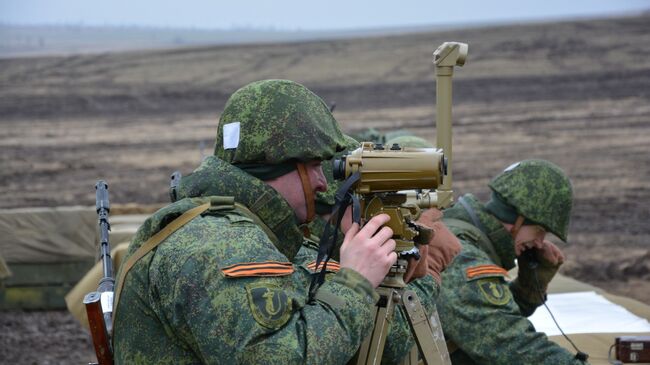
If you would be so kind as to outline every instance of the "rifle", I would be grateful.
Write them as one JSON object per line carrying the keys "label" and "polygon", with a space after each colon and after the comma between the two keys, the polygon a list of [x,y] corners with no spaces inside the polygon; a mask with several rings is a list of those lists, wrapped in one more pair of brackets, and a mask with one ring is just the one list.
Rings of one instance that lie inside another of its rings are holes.
{"label": "rifle", "polygon": [[179,171],[174,171],[176,172],[173,172],[170,178],[170,191],[169,189],[170,200],[172,203],[177,201],[178,199],[178,186],[179,186],[182,175]]}
{"label": "rifle", "polygon": [[110,254],[109,237],[110,225],[108,220],[108,216],[110,209],[108,193],[108,186],[105,181],[101,180],[95,184],[96,194],[96,210],[99,217],[100,235],[100,252],[103,265],[103,276],[99,283],[97,290],[89,293],[85,296],[83,301],[85,306],[94,347],[99,365],[113,365],[113,355],[111,341],[114,285],[115,280],[113,276],[112,260]]}

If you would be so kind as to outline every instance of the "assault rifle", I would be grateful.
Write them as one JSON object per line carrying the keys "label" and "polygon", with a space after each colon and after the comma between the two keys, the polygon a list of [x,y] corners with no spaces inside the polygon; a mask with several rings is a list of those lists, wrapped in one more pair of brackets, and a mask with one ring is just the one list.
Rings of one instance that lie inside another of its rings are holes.
{"label": "assault rifle", "polygon": [[109,235],[110,225],[108,220],[108,216],[110,209],[108,191],[108,186],[105,181],[101,180],[95,184],[96,194],[96,210],[99,217],[100,235],[100,253],[103,266],[103,276],[99,283],[97,290],[89,293],[85,296],[83,301],[85,306],[94,347],[99,365],[113,365],[113,355],[111,343],[114,282],[112,263],[110,254]]}

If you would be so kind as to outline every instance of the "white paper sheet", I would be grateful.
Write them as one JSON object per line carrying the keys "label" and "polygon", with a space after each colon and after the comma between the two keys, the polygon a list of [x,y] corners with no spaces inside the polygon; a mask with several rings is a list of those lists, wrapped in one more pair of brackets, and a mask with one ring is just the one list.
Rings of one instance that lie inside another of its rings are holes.
{"label": "white paper sheet", "polygon": [[[638,317],[622,307],[609,301],[602,296],[594,292],[579,292],[577,293],[549,294],[547,304],[560,326],[566,334],[591,333],[627,333],[650,332],[650,324],[646,319]],[[538,332],[545,332],[549,337],[561,334],[545,307],[541,305],[529,319],[533,324]]]}

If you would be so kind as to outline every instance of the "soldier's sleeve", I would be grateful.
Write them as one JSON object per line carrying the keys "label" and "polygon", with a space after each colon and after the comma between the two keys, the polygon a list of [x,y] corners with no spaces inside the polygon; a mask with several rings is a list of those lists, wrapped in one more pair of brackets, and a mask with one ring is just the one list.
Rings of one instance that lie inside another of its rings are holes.
{"label": "soldier's sleeve", "polygon": [[[185,263],[177,263],[177,273],[169,274],[170,288],[158,288],[164,307],[162,311],[168,330],[205,363],[224,364],[242,363],[247,364],[339,364],[347,362],[353,355],[371,328],[372,320],[371,314],[377,295],[369,282],[357,272],[343,268],[319,289],[324,294],[312,304],[307,304],[308,277],[285,259],[259,229],[245,229],[240,231],[221,232],[217,244],[204,244],[204,248],[187,257]],[[233,257],[248,257],[247,261],[234,262]],[[204,228],[196,234],[213,234]]]}
{"label": "soldier's sleeve", "polygon": [[[388,335],[382,359],[382,364],[398,364],[410,351],[415,344],[407,318],[407,315],[404,309],[400,307],[395,313],[394,321],[391,324],[390,331]],[[417,279],[408,284],[406,289],[415,291],[428,316],[429,318],[435,309],[435,303],[438,296],[439,289],[438,285],[431,275],[426,275],[425,277]]]}
{"label": "soldier's sleeve", "polygon": [[546,300],[546,289],[548,284],[553,278],[561,265],[554,265],[547,262],[541,262],[537,268],[532,270],[525,264],[520,267],[517,278],[509,284],[511,292],[523,315],[527,317],[533,314],[537,307],[541,306]]}
{"label": "soldier's sleeve", "polygon": [[476,265],[462,265],[463,261],[470,261],[466,257],[458,256],[455,263],[445,271],[438,303],[441,320],[447,339],[452,341],[460,348],[452,356],[452,360],[468,356],[474,363],[485,364],[557,364],[583,364],[564,348],[550,341],[544,333],[536,332],[531,322],[522,315],[505,279],[506,271],[495,265],[486,264]]}
{"label": "soldier's sleeve", "polygon": [[538,307],[544,303],[546,299],[546,293],[540,293],[530,288],[525,287],[516,280],[509,283],[509,287],[514,299],[518,306],[523,316],[528,317],[532,315]]}

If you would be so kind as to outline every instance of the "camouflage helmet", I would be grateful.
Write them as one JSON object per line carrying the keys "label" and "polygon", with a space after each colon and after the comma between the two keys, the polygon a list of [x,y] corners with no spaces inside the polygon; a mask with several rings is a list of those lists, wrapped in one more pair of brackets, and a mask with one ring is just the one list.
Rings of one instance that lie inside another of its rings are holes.
{"label": "camouflage helmet", "polygon": [[389,141],[395,138],[401,137],[404,136],[414,136],[416,135],[412,132],[406,129],[399,129],[395,130],[392,130],[388,131],[383,134],[385,144],[387,145]]}
{"label": "camouflage helmet", "polygon": [[275,165],[291,161],[328,160],[338,151],[343,149],[345,141],[336,121],[323,100],[302,85],[289,80],[263,80],[248,84],[235,92],[229,99],[220,118],[214,155],[232,164],[254,164]]}
{"label": "camouflage helmet", "polygon": [[428,141],[422,138],[416,136],[410,135],[401,135],[403,136],[396,137],[391,139],[386,142],[386,146],[390,148],[393,144],[397,144],[402,147],[423,148],[433,148],[434,146]]}
{"label": "camouflage helmet", "polygon": [[[342,181],[334,180],[333,175],[333,160],[331,161],[325,161],[322,166],[323,172],[327,180],[328,188],[325,192],[318,192],[316,195],[316,210],[318,214],[325,214],[330,212],[335,202],[335,194],[339,187]],[[361,145],[358,141],[348,135],[344,135],[345,143],[345,150],[337,153],[333,158],[339,158],[348,152],[356,149]]]}
{"label": "camouflage helmet", "polygon": [[354,133],[350,134],[351,137],[360,142],[371,142],[376,144],[380,143],[383,144],[386,140],[384,135],[376,129],[371,127],[363,130],[358,131]]}
{"label": "camouflage helmet", "polygon": [[557,165],[545,160],[532,159],[515,163],[507,168],[489,183],[489,187],[506,203],[516,209],[518,214],[535,223],[540,225],[566,242],[572,204],[572,186],[568,177]]}

